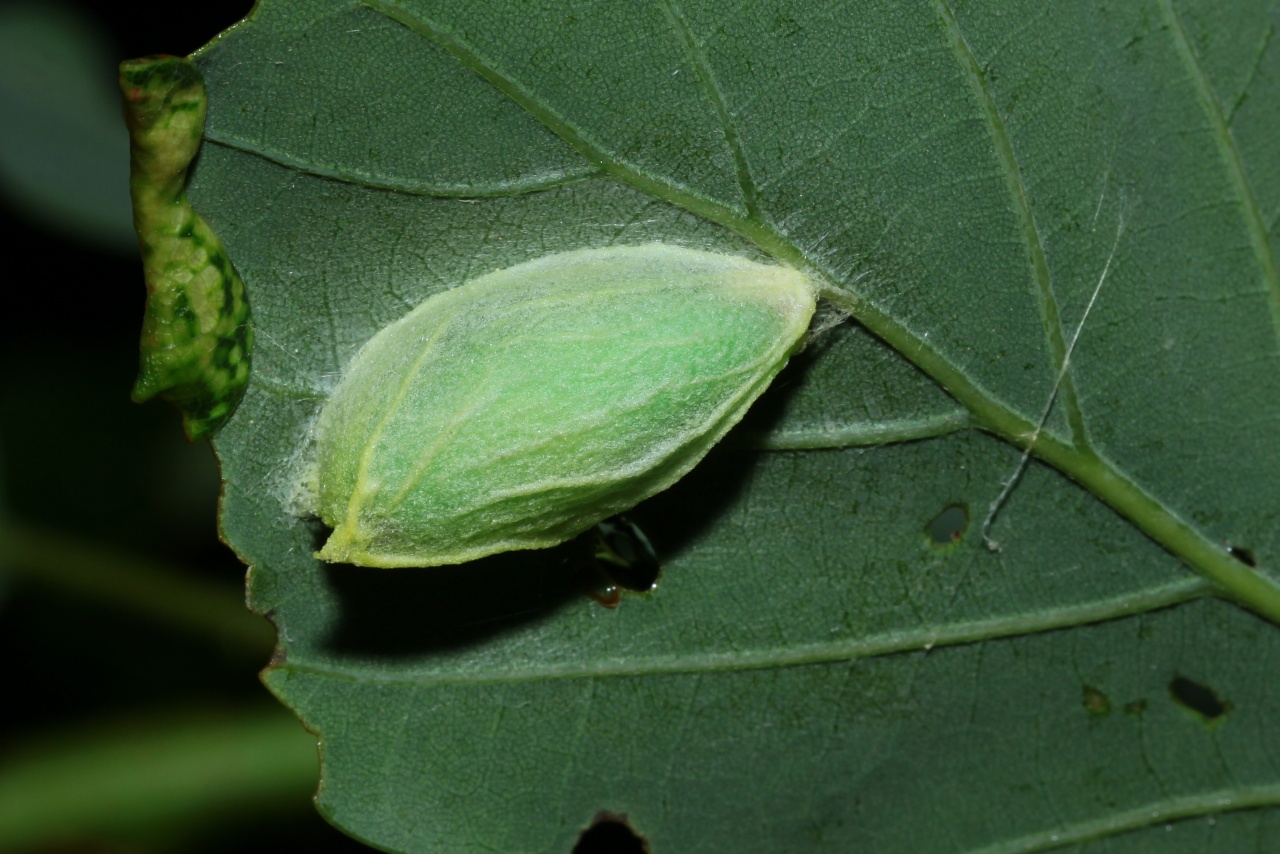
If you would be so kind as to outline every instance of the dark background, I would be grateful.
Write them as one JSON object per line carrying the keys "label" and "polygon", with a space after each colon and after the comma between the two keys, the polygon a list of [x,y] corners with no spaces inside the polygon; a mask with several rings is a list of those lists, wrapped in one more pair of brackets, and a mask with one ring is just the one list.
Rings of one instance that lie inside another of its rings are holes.
{"label": "dark background", "polygon": [[[128,245],[91,243],[32,211],[0,186],[0,215],[8,258],[4,279],[8,310],[0,340],[0,519],[78,547],[161,563],[241,597],[244,567],[216,537],[217,468],[208,444],[186,444],[176,411],[163,402],[134,405],[128,397],[137,369],[137,341],[144,300],[140,261]],[[228,719],[275,704],[256,677],[270,654],[269,634],[259,656],[226,647],[196,633],[186,633],[108,601],[42,580],[28,571],[0,577],[0,643],[5,700],[0,715],[0,758],[32,743],[105,726],[145,728],[145,721],[195,713]],[[263,810],[146,840],[87,840],[57,851],[368,851],[325,823],[310,802],[311,792],[300,791],[294,803],[266,805]],[[142,0],[126,4],[60,3],[103,31],[113,61],[155,53],[188,54],[249,12],[250,0],[181,3]],[[114,86],[114,66],[101,69]]]}

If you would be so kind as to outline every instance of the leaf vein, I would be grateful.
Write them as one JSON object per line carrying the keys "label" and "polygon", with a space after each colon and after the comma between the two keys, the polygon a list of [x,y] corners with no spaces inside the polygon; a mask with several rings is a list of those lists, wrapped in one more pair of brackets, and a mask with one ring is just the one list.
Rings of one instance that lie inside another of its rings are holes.
{"label": "leaf vein", "polygon": [[758,222],[762,221],[759,194],[734,121],[730,113],[723,93],[703,52],[675,0],[658,0],[673,28],[693,67],[706,96],[713,106],[734,161],[739,186],[742,193],[748,217]]}
{"label": "leaf vein", "polygon": [[1214,595],[1214,587],[1197,577],[1188,577],[1140,592],[1077,605],[1011,616],[1007,615],[944,626],[926,626],[855,639],[750,651],[732,650],[716,653],[686,654],[660,658],[613,657],[596,664],[549,665],[540,667],[521,666],[510,671],[418,676],[381,670],[357,672],[289,661],[276,665],[272,669],[361,683],[402,683],[410,680],[420,685],[507,683],[561,679],[626,678],[662,674],[733,672],[828,664],[905,653],[928,652],[941,647],[964,645],[995,639],[1018,637],[1125,618]]}
{"label": "leaf vein", "polygon": [[1012,141],[983,71],[972,52],[946,0],[934,0],[937,12],[947,30],[962,74],[968,79],[975,97],[981,108],[1020,223],[1025,245],[1029,256],[1045,334],[1056,374],[1063,375],[1058,391],[1062,398],[1074,442],[1080,449],[1089,447],[1087,429],[1069,369],[1066,338],[1062,326],[1061,315],[1053,289],[1047,259],[1026,186]]}
{"label": "leaf vein", "polygon": [[1244,166],[1243,160],[1219,100],[1191,44],[1181,19],[1170,0],[1160,0],[1160,7],[1167,22],[1177,51],[1195,88],[1198,98],[1211,126],[1216,145],[1237,194],[1244,221],[1269,299],[1268,303],[1277,340],[1280,346],[1280,269],[1268,235],[1268,229]]}
{"label": "leaf vein", "polygon": [[581,168],[557,174],[552,173],[526,176],[522,178],[485,185],[458,184],[440,184],[403,178],[380,177],[369,172],[325,166],[305,161],[236,136],[206,129],[205,141],[233,151],[249,155],[302,174],[378,190],[385,190],[409,195],[457,199],[508,198],[579,183],[599,177],[599,171],[584,164]]}
{"label": "leaf vein", "polygon": [[1084,845],[1092,842],[1181,820],[1218,815],[1236,811],[1280,806],[1280,785],[1261,785],[1220,790],[1179,797],[1171,797],[1091,820],[1080,822],[971,850],[969,854],[1026,854]]}

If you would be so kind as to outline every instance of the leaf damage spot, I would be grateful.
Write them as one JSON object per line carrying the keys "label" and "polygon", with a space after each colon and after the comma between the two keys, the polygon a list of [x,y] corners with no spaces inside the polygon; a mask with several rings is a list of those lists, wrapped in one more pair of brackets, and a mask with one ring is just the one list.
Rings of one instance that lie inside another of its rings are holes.
{"label": "leaf damage spot", "polygon": [[1082,689],[1082,702],[1086,712],[1092,717],[1099,718],[1108,716],[1111,711],[1111,701],[1107,694],[1094,686],[1084,685]]}
{"label": "leaf damage spot", "polygon": [[1169,692],[1174,703],[1188,710],[1207,723],[1215,722],[1227,714],[1232,708],[1232,703],[1221,700],[1212,688],[1178,675],[1169,684]]}
{"label": "leaf damage spot", "polygon": [[959,543],[963,539],[969,524],[969,511],[966,505],[958,503],[954,503],[947,506],[926,525],[925,531],[932,545],[936,548],[941,548]]}
{"label": "leaf damage spot", "polygon": [[602,811],[597,814],[588,828],[582,832],[577,843],[572,850],[572,854],[646,854],[650,850],[646,840],[632,828],[627,815]]}

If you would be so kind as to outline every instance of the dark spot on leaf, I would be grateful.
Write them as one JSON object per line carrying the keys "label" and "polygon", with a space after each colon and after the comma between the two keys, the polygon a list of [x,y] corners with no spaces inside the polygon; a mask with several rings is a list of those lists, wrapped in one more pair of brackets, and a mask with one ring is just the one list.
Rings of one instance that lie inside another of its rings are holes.
{"label": "dark spot on leaf", "polygon": [[1256,560],[1251,550],[1247,548],[1235,545],[1228,544],[1227,549],[1228,554],[1240,562],[1251,568],[1257,567]]}
{"label": "dark spot on leaf", "polygon": [[925,530],[933,546],[942,547],[958,543],[965,535],[969,521],[969,515],[967,506],[960,504],[950,504],[928,523]]}
{"label": "dark spot on leaf", "polygon": [[1144,698],[1124,704],[1123,711],[1125,715],[1132,717],[1140,717],[1145,713],[1147,706],[1147,702]]}
{"label": "dark spot on leaf", "polygon": [[794,38],[800,35],[803,31],[802,26],[793,18],[788,15],[782,14],[777,14],[774,19],[773,32],[777,37],[785,40]]}
{"label": "dark spot on leaf", "polygon": [[649,848],[646,841],[632,829],[626,815],[607,812],[601,812],[596,815],[590,827],[583,831],[571,854],[647,854]]}
{"label": "dark spot on leaf", "polygon": [[1220,700],[1213,689],[1178,675],[1169,684],[1170,695],[1175,703],[1187,709],[1208,722],[1215,721],[1230,711],[1231,704]]}
{"label": "dark spot on leaf", "polygon": [[1111,702],[1108,696],[1101,690],[1092,686],[1084,685],[1082,689],[1082,699],[1085,710],[1092,717],[1104,717],[1110,714],[1111,708]]}

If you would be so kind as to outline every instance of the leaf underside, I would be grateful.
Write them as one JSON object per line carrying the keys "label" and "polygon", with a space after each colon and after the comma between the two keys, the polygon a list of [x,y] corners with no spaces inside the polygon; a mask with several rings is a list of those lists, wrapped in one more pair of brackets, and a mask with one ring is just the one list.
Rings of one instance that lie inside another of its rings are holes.
{"label": "leaf underside", "polygon": [[[262,0],[252,17],[200,53],[211,109],[191,199],[222,237],[251,293],[258,344],[249,393],[216,442],[226,480],[222,529],[251,569],[250,601],[279,627],[281,652],[264,679],[323,739],[322,811],[350,834],[396,851],[568,851],[599,811],[622,814],[656,851],[1028,851],[1093,840],[1090,851],[1280,848],[1280,749],[1270,731],[1280,709],[1275,591],[1280,537],[1277,221],[1280,211],[1280,64],[1274,3],[1147,2],[1107,6],[925,2],[545,4]],[[548,252],[658,240],[804,266],[846,294],[855,319],[818,334],[726,442],[684,480],[632,512],[664,564],[658,588],[607,611],[584,593],[573,548],[507,554],[458,567],[376,572],[314,561],[324,530],[296,513],[296,486],[310,424],[342,368],[366,339],[434,292]],[[1050,400],[1044,434],[989,529],[1000,550],[985,548],[980,531]],[[1213,595],[1228,576],[1252,582],[1228,602]]]}

